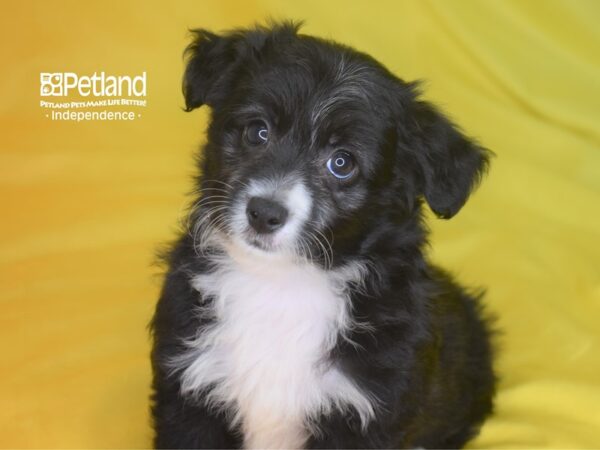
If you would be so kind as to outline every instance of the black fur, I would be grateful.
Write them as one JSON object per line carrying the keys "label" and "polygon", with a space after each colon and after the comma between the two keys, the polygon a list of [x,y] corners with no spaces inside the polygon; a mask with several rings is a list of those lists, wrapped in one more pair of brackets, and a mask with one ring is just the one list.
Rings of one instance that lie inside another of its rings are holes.
{"label": "black fur", "polygon": [[[363,431],[354,412],[337,413],[317,419],[318,433],[312,434],[306,444],[307,448],[459,448],[475,435],[484,419],[491,413],[495,385],[489,325],[481,311],[480,294],[464,290],[445,273],[430,264],[425,256],[427,229],[422,220],[423,198],[440,218],[450,218],[459,211],[487,168],[490,153],[468,138],[431,105],[419,99],[415,84],[399,80],[371,57],[335,43],[298,34],[298,27],[288,23],[219,35],[202,30],[196,30],[183,83],[187,111],[205,104],[212,108],[212,118],[200,163],[198,196],[222,180],[238,188],[248,174],[267,174],[293,167],[303,171],[313,193],[320,199],[313,213],[333,234],[333,266],[360,258],[369,261],[372,269],[363,288],[352,291],[353,316],[374,326],[374,332],[351,331],[350,338],[357,346],[341,339],[330,357],[360,386],[380,400],[376,419]],[[205,323],[193,313],[200,296],[190,285],[190,276],[210,269],[205,256],[198,256],[191,236],[184,232],[165,258],[169,268],[151,327],[153,335],[153,417],[156,434],[154,444],[158,448],[230,448],[242,446],[241,432],[230,427],[226,411],[209,410],[199,402],[181,397],[178,376],[168,376],[165,360],[182,352],[181,338],[191,338]],[[244,110],[258,105],[267,110],[277,134],[277,153],[244,150],[240,135],[248,115]],[[360,174],[347,184],[332,181],[320,171],[322,154],[330,150],[332,138],[359,155]],[[342,71],[340,64],[355,69],[346,97],[329,109],[319,122],[317,132],[308,119],[319,101],[335,95],[335,74]],[[192,223],[203,215],[202,207],[191,210]]]}

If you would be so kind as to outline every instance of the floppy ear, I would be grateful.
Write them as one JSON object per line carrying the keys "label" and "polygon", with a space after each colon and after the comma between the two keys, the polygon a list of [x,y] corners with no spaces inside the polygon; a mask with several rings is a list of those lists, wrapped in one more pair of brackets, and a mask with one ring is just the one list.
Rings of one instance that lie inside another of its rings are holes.
{"label": "floppy ear", "polygon": [[242,37],[240,33],[221,36],[202,29],[192,30],[194,40],[186,49],[184,54],[188,59],[183,81],[183,91],[187,112],[206,104],[213,106],[217,103],[231,82],[243,56],[243,52],[240,43]]}
{"label": "floppy ear", "polygon": [[471,192],[478,184],[481,178],[487,169],[492,152],[480,146],[473,140],[468,138],[447,118],[429,103],[422,101],[413,101],[409,117],[414,126],[413,133],[413,142],[409,145],[417,160],[421,173],[421,191],[433,212],[440,218],[449,219],[459,211],[467,200]]}
{"label": "floppy ear", "polygon": [[183,80],[183,91],[187,112],[206,104],[213,107],[225,99],[235,82],[235,78],[243,67],[255,60],[259,60],[261,52],[267,45],[281,39],[289,39],[295,36],[302,23],[288,22],[272,23],[269,27],[257,26],[247,29],[237,29],[218,35],[203,29],[192,30],[193,40],[184,53],[187,58],[187,65]]}

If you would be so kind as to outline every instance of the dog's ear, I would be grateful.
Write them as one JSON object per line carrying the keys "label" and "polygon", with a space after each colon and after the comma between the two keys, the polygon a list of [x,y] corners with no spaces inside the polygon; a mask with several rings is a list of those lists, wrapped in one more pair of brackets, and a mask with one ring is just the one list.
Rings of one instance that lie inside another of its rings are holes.
{"label": "dog's ear", "polygon": [[232,81],[237,68],[245,55],[245,49],[243,45],[243,33],[230,33],[226,35],[218,35],[202,29],[192,30],[194,37],[192,43],[185,49],[185,56],[188,58],[183,80],[183,91],[187,112],[206,104],[213,107],[224,94],[228,86]]}
{"label": "dog's ear", "polygon": [[420,100],[413,100],[407,111],[411,138],[408,144],[411,152],[416,159],[420,178],[418,185],[422,194],[435,214],[440,218],[449,219],[461,209],[487,169],[492,152],[480,146],[473,140],[467,137],[446,117],[431,104]]}
{"label": "dog's ear", "polygon": [[272,22],[268,27],[258,26],[247,29],[239,29],[220,34],[215,34],[203,29],[192,30],[193,40],[184,53],[187,58],[187,66],[185,70],[183,81],[183,91],[187,112],[206,104],[213,107],[226,98],[235,82],[236,77],[244,67],[255,61],[260,60],[263,49],[279,41],[295,37],[301,25],[300,22],[287,21],[279,23]]}

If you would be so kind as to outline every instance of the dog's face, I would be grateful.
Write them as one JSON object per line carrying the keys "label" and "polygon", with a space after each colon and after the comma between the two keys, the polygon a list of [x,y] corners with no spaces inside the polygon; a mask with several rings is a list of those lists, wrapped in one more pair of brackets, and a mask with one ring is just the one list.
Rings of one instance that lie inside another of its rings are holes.
{"label": "dog's face", "polygon": [[336,241],[343,246],[350,242],[357,246],[368,231],[418,214],[419,197],[424,196],[437,215],[448,218],[460,209],[487,163],[487,151],[470,141],[432,107],[418,100],[413,85],[402,82],[371,58],[345,47],[298,34],[293,25],[281,25],[274,28],[239,31],[220,36],[200,30],[188,51],[191,55],[183,82],[187,111],[208,103],[213,114],[203,157],[201,195],[195,218],[199,235],[208,237],[218,233],[235,244],[267,254],[281,254],[323,259],[331,264],[331,243]]}

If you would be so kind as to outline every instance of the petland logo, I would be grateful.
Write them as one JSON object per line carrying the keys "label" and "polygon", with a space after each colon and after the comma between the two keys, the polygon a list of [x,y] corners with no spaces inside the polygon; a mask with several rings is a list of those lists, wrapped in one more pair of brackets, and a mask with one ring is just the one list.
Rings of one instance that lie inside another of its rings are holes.
{"label": "petland logo", "polygon": [[74,73],[66,72],[68,73],[40,73],[40,96],[68,96],[71,91],[76,90],[79,95],[85,97],[92,95],[96,97],[132,96],[139,97],[146,97],[146,71],[141,75],[133,77],[127,76],[107,76],[103,71],[99,74],[95,73],[90,76],[79,76]]}
{"label": "petland logo", "polygon": [[[40,76],[40,96],[45,98],[39,102],[42,108],[53,109],[45,115],[53,120],[78,122],[94,120],[109,121],[130,121],[141,117],[141,114],[131,110],[132,107],[146,107],[147,83],[147,76],[146,72],[136,76],[121,76],[107,75],[103,72],[93,74],[89,76],[83,76],[70,72],[58,72],[52,73],[42,72]],[[49,97],[71,97],[71,101],[50,101]]]}

